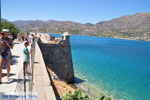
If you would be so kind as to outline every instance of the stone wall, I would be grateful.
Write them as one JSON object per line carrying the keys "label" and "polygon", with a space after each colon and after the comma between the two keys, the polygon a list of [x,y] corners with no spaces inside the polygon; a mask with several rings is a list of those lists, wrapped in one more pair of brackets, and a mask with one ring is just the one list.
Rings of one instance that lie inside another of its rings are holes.
{"label": "stone wall", "polygon": [[75,79],[74,81],[74,73],[72,60],[72,56],[71,52],[70,43],[69,35],[65,36],[62,36],[62,39],[57,39],[60,41],[56,43],[48,43],[42,42],[42,39],[40,40],[39,45],[43,55],[46,66],[50,68],[57,76],[60,80],[66,81],[68,83],[74,83]]}

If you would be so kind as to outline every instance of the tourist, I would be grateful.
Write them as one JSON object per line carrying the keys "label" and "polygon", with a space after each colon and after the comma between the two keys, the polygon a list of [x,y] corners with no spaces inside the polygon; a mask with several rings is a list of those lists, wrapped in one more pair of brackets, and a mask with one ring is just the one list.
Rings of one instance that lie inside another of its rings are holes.
{"label": "tourist", "polygon": [[24,36],[24,43],[27,42],[29,43],[29,39],[27,34],[25,35]]}
{"label": "tourist", "polygon": [[27,47],[29,46],[29,42],[25,42],[24,45],[25,46],[23,50],[24,59],[23,64],[23,70],[24,78],[26,74],[30,74],[27,70],[29,63],[30,59],[29,61],[30,57],[30,55],[29,57],[31,50],[30,53]]}
{"label": "tourist", "polygon": [[21,34],[18,34],[17,37],[18,43],[21,43]]}
{"label": "tourist", "polygon": [[36,35],[32,34],[32,42],[36,41],[35,40],[35,36]]}
{"label": "tourist", "polygon": [[32,44],[33,42],[33,38],[32,34],[29,34],[28,37],[28,42]]}
{"label": "tourist", "polygon": [[23,42],[25,38],[24,34],[21,34],[21,44]]}
{"label": "tourist", "polygon": [[3,37],[2,33],[0,31],[0,85],[2,82],[2,64],[3,58],[1,54],[2,53],[3,43],[2,39]]}
{"label": "tourist", "polygon": [[7,80],[10,81],[10,66],[12,58],[11,48],[12,49],[13,49],[13,45],[12,36],[7,33],[4,34],[4,39],[3,40],[4,44],[2,52],[2,56],[5,62],[6,62],[7,74]]}

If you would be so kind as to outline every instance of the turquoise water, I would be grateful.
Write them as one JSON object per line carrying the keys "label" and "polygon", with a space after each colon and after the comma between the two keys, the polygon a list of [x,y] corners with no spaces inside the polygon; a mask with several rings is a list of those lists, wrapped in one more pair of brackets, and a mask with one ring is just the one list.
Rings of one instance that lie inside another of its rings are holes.
{"label": "turquoise water", "polygon": [[[118,100],[150,100],[150,42],[139,41],[131,40],[116,39],[100,37],[90,36],[78,36],[72,35],[71,38],[71,44],[73,61],[75,73],[75,77],[80,78],[81,83],[79,84],[83,88],[89,92],[91,90],[92,93],[97,93],[101,92],[98,90],[108,91],[108,93]],[[82,82],[81,80],[85,80]]]}
{"label": "turquoise water", "polygon": [[89,36],[71,36],[71,42],[73,61],[75,72],[76,77],[77,77],[84,80],[83,84],[84,83],[92,84],[92,85],[96,86],[95,91],[97,91],[100,89],[108,91],[110,95],[113,95],[116,99],[129,100],[150,100],[150,42],[139,41],[129,40],[116,39],[99,37]]}

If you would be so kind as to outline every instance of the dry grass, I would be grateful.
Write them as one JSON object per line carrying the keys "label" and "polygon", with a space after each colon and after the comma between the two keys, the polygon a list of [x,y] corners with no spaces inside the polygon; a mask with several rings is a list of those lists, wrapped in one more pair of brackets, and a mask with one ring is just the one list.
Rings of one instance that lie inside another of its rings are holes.
{"label": "dry grass", "polygon": [[60,97],[61,96],[62,96],[70,91],[71,91],[73,94],[76,89],[76,87],[71,84],[67,84],[66,82],[62,81],[59,80],[54,78],[55,77],[54,72],[49,69],[48,70],[48,71],[50,74],[53,82]]}

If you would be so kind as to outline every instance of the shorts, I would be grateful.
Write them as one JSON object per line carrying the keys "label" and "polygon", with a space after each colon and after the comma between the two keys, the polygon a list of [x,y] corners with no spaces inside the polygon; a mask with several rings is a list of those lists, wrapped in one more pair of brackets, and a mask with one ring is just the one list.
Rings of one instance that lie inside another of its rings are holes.
{"label": "shorts", "polygon": [[12,55],[10,51],[6,52],[1,53],[3,54],[2,57],[3,58],[6,60],[12,60]]}
{"label": "shorts", "polygon": [[29,65],[29,61],[24,61],[23,64],[24,66]]}
{"label": "shorts", "polygon": [[7,56],[3,59],[8,60],[12,60],[12,57],[11,56]]}
{"label": "shorts", "polygon": [[4,58],[1,56],[0,54],[0,58]]}

